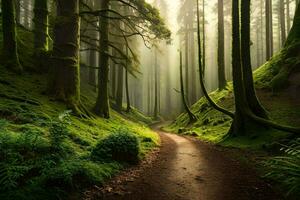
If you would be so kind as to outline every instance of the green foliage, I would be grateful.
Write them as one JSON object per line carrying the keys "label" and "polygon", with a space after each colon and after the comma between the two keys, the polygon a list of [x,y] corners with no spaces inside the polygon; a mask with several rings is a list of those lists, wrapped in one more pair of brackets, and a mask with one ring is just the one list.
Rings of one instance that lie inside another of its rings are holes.
{"label": "green foliage", "polygon": [[136,163],[139,161],[140,145],[137,137],[125,129],[121,129],[104,139],[99,142],[92,151],[92,152],[91,156],[93,160],[100,161],[112,160],[121,162]]}
{"label": "green foliage", "polygon": [[287,196],[299,197],[300,195],[300,138],[299,138],[287,146],[283,146],[281,149],[284,155],[275,157],[265,162],[265,166],[267,167],[269,172],[265,175],[266,177],[274,180],[278,182],[284,186],[287,190]]}
{"label": "green foliage", "polygon": [[[18,27],[18,39],[21,63],[25,67],[26,71],[22,76],[17,76],[0,65],[0,162],[0,200],[13,199],[23,200],[50,199],[64,199],[75,190],[79,193],[85,186],[89,187],[93,184],[101,184],[124,167],[121,163],[108,160],[103,162],[96,162],[90,159],[90,154],[97,142],[112,135],[122,126],[138,138],[140,142],[140,156],[144,155],[159,144],[159,136],[141,123],[129,121],[127,116],[123,116],[113,111],[111,119],[93,118],[84,119],[71,115],[63,103],[54,101],[44,94],[47,87],[46,83],[47,77],[44,73],[32,73],[28,71],[36,71],[34,57],[32,32]],[[96,94],[92,88],[82,89],[83,93],[82,99],[89,110],[93,109]],[[138,115],[132,115],[132,119],[138,119]],[[0,34],[0,45],[2,41],[2,34]],[[69,189],[75,189],[69,193]]]}

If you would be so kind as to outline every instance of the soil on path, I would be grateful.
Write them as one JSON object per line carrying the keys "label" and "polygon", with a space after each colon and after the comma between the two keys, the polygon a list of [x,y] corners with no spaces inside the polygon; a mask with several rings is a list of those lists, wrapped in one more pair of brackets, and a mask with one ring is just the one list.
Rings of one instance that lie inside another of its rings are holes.
{"label": "soil on path", "polygon": [[167,133],[157,130],[161,138],[162,142],[160,151],[156,155],[154,160],[145,162],[139,166],[124,173],[114,179],[103,188],[99,188],[94,191],[90,192],[87,199],[120,200],[253,200],[272,200],[281,199],[272,189],[269,185],[259,178],[255,171],[227,155],[226,151],[213,145],[201,142],[195,139],[183,137],[173,134]]}

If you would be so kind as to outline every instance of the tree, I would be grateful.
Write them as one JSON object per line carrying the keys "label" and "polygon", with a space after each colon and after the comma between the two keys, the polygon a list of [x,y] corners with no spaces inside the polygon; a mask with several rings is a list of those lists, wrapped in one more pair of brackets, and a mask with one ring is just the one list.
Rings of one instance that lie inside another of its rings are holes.
{"label": "tree", "polygon": [[160,105],[159,98],[159,87],[160,85],[159,68],[157,55],[157,51],[158,50],[154,49],[155,64],[154,65],[154,113],[153,117],[156,119],[158,119],[159,115],[159,103]]}
{"label": "tree", "polygon": [[3,57],[5,60],[5,66],[10,69],[18,73],[21,73],[23,69],[20,63],[18,53],[18,47],[16,39],[17,38],[16,27],[15,6],[15,1],[11,0],[2,0],[1,2],[2,18],[3,40]]}
{"label": "tree", "polygon": [[286,9],[287,7],[286,12],[287,27],[287,32],[289,32],[291,27],[291,23],[290,12],[290,0],[286,0]]}
{"label": "tree", "polygon": [[[131,108],[130,100],[129,91],[129,85],[128,81],[130,80],[128,80],[129,72],[128,73],[129,66],[128,62],[126,59],[126,64],[125,79],[126,95],[126,101],[127,103],[126,112],[130,112]],[[128,57],[128,47],[126,47],[126,54]]]}
{"label": "tree", "polygon": [[266,59],[268,60],[272,57],[273,53],[273,34],[272,11],[272,0],[266,0],[265,8],[266,22]]}
{"label": "tree", "polygon": [[108,61],[109,57],[107,56],[106,52],[108,52],[109,46],[108,41],[109,15],[109,0],[103,0],[101,3],[101,9],[103,9],[104,10],[102,14],[103,17],[99,20],[100,39],[100,43],[99,45],[101,48],[100,56],[99,60],[98,81],[98,95],[95,107],[95,113],[104,118],[109,118],[110,116],[109,100],[108,89],[108,76],[109,70]]}
{"label": "tree", "polygon": [[[256,95],[255,89],[254,87],[252,69],[251,65],[250,44],[251,43],[250,36],[250,0],[242,0],[241,5],[241,50],[242,48],[241,54],[242,60],[241,58],[242,63],[243,85],[244,83],[246,97],[250,108],[253,113],[258,116],[263,118],[267,118],[267,114],[265,110],[259,101]],[[238,65],[240,64],[235,64]]]}
{"label": "tree", "polygon": [[[105,0],[101,2],[102,5],[100,10],[94,10],[85,4],[85,7],[89,9],[80,12],[81,16],[90,15],[99,16],[100,21],[99,26],[95,27],[100,31],[100,40],[98,46],[94,44],[95,48],[100,53],[98,77],[98,95],[95,107],[95,111],[100,117],[109,118],[109,106],[108,85],[109,59],[113,61],[116,64],[125,66],[125,61],[129,59],[123,51],[122,51],[109,41],[109,34],[108,27],[116,20],[121,20],[129,30],[128,32],[121,27],[119,28],[121,35],[116,35],[124,40],[125,40],[126,45],[129,49],[131,61],[137,62],[137,57],[127,41],[128,37],[136,36],[141,36],[146,46],[153,43],[153,41],[162,40],[170,41],[171,32],[166,27],[157,10],[149,4],[144,1],[146,0],[130,1],[119,0],[118,2],[124,6],[134,10],[133,15],[124,15],[116,10],[110,9],[110,0]],[[111,55],[111,49],[115,50],[118,54],[117,56]],[[136,69],[130,69],[131,73]],[[91,43],[89,41],[83,40],[87,43]]]}
{"label": "tree", "polygon": [[281,0],[279,1],[280,7],[279,5],[280,19],[280,28],[281,32],[280,30],[281,34],[281,45],[283,46],[285,42],[286,38],[286,26],[285,28],[286,24],[285,11],[285,0]]}
{"label": "tree", "polygon": [[226,85],[225,68],[224,45],[224,5],[223,0],[218,0],[218,78],[219,88],[220,90],[225,89]]}
{"label": "tree", "polygon": [[[235,113],[233,122],[229,131],[229,135],[240,135],[246,132],[246,128],[255,126],[258,127],[271,127],[280,130],[300,134],[300,128],[295,127],[283,126],[277,123],[275,123],[267,119],[262,118],[254,114],[251,110],[247,101],[243,79],[243,73],[241,61],[240,26],[240,18],[239,14],[240,12],[239,5],[239,1],[232,0],[232,44],[232,62],[233,84],[235,100]],[[250,11],[250,4],[249,0],[242,0],[241,13]]]}
{"label": "tree", "polygon": [[38,57],[40,53],[40,52],[44,52],[48,51],[48,0],[35,0],[34,7],[34,17],[33,21],[35,26],[34,27],[34,42],[35,52]]}
{"label": "tree", "polygon": [[182,53],[180,50],[180,83],[181,93],[182,101],[184,108],[187,113],[189,117],[189,123],[192,123],[196,121],[197,120],[196,116],[192,113],[187,104],[184,90],[183,75],[183,71],[182,67],[183,69],[182,62]]}
{"label": "tree", "polygon": [[58,100],[65,102],[69,108],[73,110],[76,114],[83,115],[85,110],[81,104],[80,99],[80,83],[79,50],[80,45],[79,42],[79,34],[80,28],[79,23],[80,19],[78,14],[79,12],[79,0],[57,0],[57,14],[55,22],[54,31],[54,36],[53,53],[52,57],[53,61],[53,65],[51,69],[51,76],[49,84],[49,90],[50,94],[54,96]]}
{"label": "tree", "polygon": [[201,48],[201,44],[200,25],[200,19],[199,4],[199,0],[196,0],[197,10],[197,32],[198,56],[198,61],[199,73],[199,77],[201,88],[205,97],[211,106],[215,109],[233,118],[234,116],[235,115],[231,112],[217,105],[210,97],[207,91],[204,83],[203,72],[202,61]]}

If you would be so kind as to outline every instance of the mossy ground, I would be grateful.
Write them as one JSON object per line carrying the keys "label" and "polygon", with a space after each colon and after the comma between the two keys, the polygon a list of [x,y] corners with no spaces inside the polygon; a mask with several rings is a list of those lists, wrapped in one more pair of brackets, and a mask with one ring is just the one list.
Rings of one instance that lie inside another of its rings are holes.
{"label": "mossy ground", "polygon": [[[247,133],[237,137],[226,137],[232,121],[231,118],[217,111],[210,106],[209,105],[205,98],[201,98],[198,102],[191,107],[194,114],[196,114],[198,121],[192,125],[188,125],[188,116],[186,113],[182,113],[178,118],[169,125],[163,128],[168,131],[194,136],[202,140],[220,144],[220,145],[234,147],[243,148],[258,149],[263,148],[275,142],[288,137],[291,134],[271,129],[258,129],[250,127],[247,129]],[[297,101],[289,97],[291,96],[289,89],[276,92],[272,91],[270,86],[272,78],[278,73],[278,65],[281,54],[277,54],[272,60],[261,67],[254,72],[256,88],[258,89],[257,94],[263,105],[267,110],[272,120],[281,124],[296,126],[300,126],[300,105]],[[229,83],[226,90],[212,92],[210,95],[218,104],[234,112],[234,101],[232,83]]]}
{"label": "mossy ground", "polygon": [[[106,180],[114,175],[126,165],[116,162],[105,163],[93,162],[90,158],[90,154],[95,145],[102,139],[122,128],[127,130],[137,136],[141,147],[140,157],[142,157],[160,143],[158,135],[147,127],[145,123],[151,123],[151,119],[144,116],[134,109],[127,117],[126,113],[122,115],[112,110],[110,119],[104,119],[96,117],[85,119],[76,117],[71,115],[67,124],[66,123],[67,134],[63,141],[64,146],[68,148],[68,156],[61,158],[59,162],[50,164],[53,167],[46,168],[47,156],[52,156],[47,153],[41,155],[37,153],[50,146],[51,140],[50,128],[53,121],[57,121],[60,115],[66,111],[66,106],[61,102],[54,101],[46,95],[47,81],[47,73],[36,73],[41,70],[35,68],[33,57],[33,46],[32,33],[19,28],[19,48],[21,63],[27,70],[21,75],[17,75],[9,71],[0,64],[0,144],[8,144],[8,148],[18,146],[18,150],[11,149],[9,155],[16,153],[21,154],[22,160],[5,167],[7,163],[3,162],[0,166],[0,182],[11,181],[1,170],[16,169],[25,169],[24,174],[20,173],[14,184],[6,190],[0,190],[0,199],[53,199],[62,198],[70,188],[79,191],[89,184],[101,184]],[[87,108],[92,109],[95,102],[96,94],[89,86],[82,85],[82,102]],[[30,138],[30,159],[26,160],[27,158],[20,149],[23,149],[22,145],[27,145],[23,142],[23,138]],[[48,180],[54,180],[50,185],[41,185],[46,175]],[[54,182],[63,180],[69,183]],[[36,169],[41,167],[46,169],[40,170]],[[40,167],[36,165],[41,162]],[[30,171],[31,167],[35,170]],[[2,40],[0,36],[0,45]]]}

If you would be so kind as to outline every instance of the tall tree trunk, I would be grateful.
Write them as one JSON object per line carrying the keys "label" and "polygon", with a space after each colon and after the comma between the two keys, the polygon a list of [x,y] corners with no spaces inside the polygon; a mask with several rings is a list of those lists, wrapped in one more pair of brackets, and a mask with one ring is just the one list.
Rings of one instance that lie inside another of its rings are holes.
{"label": "tall tree trunk", "polygon": [[287,27],[287,33],[289,33],[291,26],[290,10],[290,0],[286,0],[286,13]]}
{"label": "tall tree trunk", "polygon": [[116,104],[117,109],[120,113],[122,111],[123,97],[123,90],[124,86],[123,83],[124,77],[124,73],[123,66],[119,65],[118,68],[118,82],[117,87]]}
{"label": "tall tree trunk", "polygon": [[20,13],[21,11],[20,0],[13,0],[15,1],[16,11],[16,23],[19,24],[20,22]]}
{"label": "tall tree trunk", "polygon": [[188,19],[185,19],[185,25],[186,23],[185,28],[185,82],[186,90],[185,90],[186,92],[187,102],[189,106],[189,97],[188,99],[189,95],[189,35],[188,28],[189,30],[188,23]]}
{"label": "tall tree trunk", "polygon": [[41,53],[39,52],[44,52],[48,51],[48,0],[35,0],[34,7],[34,17],[33,21],[35,26],[34,29],[34,42],[35,52],[37,56]]}
{"label": "tall tree trunk", "polygon": [[261,61],[260,65],[266,61],[265,57],[266,53],[265,55],[264,36],[264,22],[263,11],[264,5],[263,0],[260,0],[260,21],[261,19],[260,24],[261,24],[260,29],[261,30],[260,35],[261,52]]}
{"label": "tall tree trunk", "polygon": [[158,84],[159,80],[158,75],[158,64],[157,55],[157,51],[155,48],[154,53],[155,58],[154,75],[155,84],[154,93],[154,99],[155,97],[154,104],[154,117],[156,120],[159,116],[159,107],[158,103],[159,105],[158,96]]}
{"label": "tall tree trunk", "polygon": [[20,64],[18,54],[18,50],[16,38],[17,36],[16,29],[15,8],[15,1],[11,0],[2,0],[1,2],[2,14],[2,18],[3,40],[3,54],[5,61],[6,59],[5,65],[10,69],[18,73],[22,73],[22,67]]}
{"label": "tall tree trunk", "polygon": [[[96,70],[93,68],[89,68],[88,80],[89,84],[90,85],[95,88],[96,88]],[[89,53],[89,63],[91,67],[97,67],[97,51],[91,50]]]}
{"label": "tall tree trunk", "polygon": [[[129,83],[128,77],[129,75],[128,70],[129,64],[128,66],[128,62],[126,59],[126,67],[125,78],[126,94],[126,99],[127,105],[126,112],[130,112],[131,108],[130,100],[129,91],[129,85],[128,81]],[[126,55],[128,58],[128,47],[126,47]]]}
{"label": "tall tree trunk", "polygon": [[[116,88],[117,78],[117,65],[115,63],[111,62],[111,68],[110,66],[111,72],[111,91],[112,99],[115,100],[116,100],[116,90],[117,86]],[[114,50],[112,50],[113,57],[114,56],[116,56],[116,54]]]}
{"label": "tall tree trunk", "polygon": [[197,35],[198,53],[198,59],[199,75],[200,85],[204,95],[207,100],[212,107],[217,110],[233,118],[234,116],[234,114],[217,105],[210,97],[205,87],[203,76],[202,59],[201,47],[201,43],[200,24],[200,17],[199,4],[199,0],[196,0],[197,6]]}
{"label": "tall tree trunk", "polygon": [[274,51],[273,33],[273,0],[269,0],[270,2],[270,10],[269,8],[270,18],[269,24],[270,30],[270,54],[272,58]]}
{"label": "tall tree trunk", "polygon": [[53,58],[52,77],[50,81],[50,93],[55,96],[59,100],[61,100],[67,103],[67,105],[77,113],[80,113],[80,83],[79,50],[79,37],[80,29],[79,6],[79,0],[57,0],[57,15],[55,23],[54,31]]}
{"label": "tall tree trunk", "polygon": [[[240,12],[239,5],[239,1],[235,0],[232,0],[232,68],[233,84],[235,100],[235,114],[234,119],[231,126],[230,134],[235,135],[241,135],[244,131],[245,123],[248,119],[245,110],[248,106],[246,102],[245,95],[244,85],[243,80],[243,75],[241,61],[240,28],[240,18],[239,14]],[[249,1],[247,0],[241,0],[244,1]]]}
{"label": "tall tree trunk", "polygon": [[242,0],[241,5],[242,10],[241,15],[241,46],[242,52],[241,50],[242,64],[242,71],[246,97],[251,111],[256,115],[263,118],[267,118],[267,114],[265,110],[259,101],[256,95],[255,89],[254,87],[252,69],[251,65],[250,40],[250,0]]}
{"label": "tall tree trunk", "polygon": [[180,50],[180,83],[181,93],[182,101],[184,108],[187,113],[189,117],[189,123],[192,123],[196,121],[197,120],[196,116],[192,113],[187,104],[184,90],[183,76],[182,67],[183,69],[182,64],[182,53]]}
{"label": "tall tree trunk", "polygon": [[280,24],[281,40],[281,46],[284,46],[284,44],[286,40],[286,30],[285,25],[286,27],[285,14],[285,0],[280,0],[280,5],[279,9],[280,13]]}
{"label": "tall tree trunk", "polygon": [[266,0],[265,3],[266,3],[265,7],[266,23],[265,22],[266,28],[266,60],[268,60],[271,58],[271,54],[270,51],[271,53],[270,45],[271,47],[270,40],[270,1],[272,0]]}
{"label": "tall tree trunk", "polygon": [[219,88],[220,90],[225,89],[226,85],[225,68],[225,63],[224,50],[225,52],[224,45],[224,4],[223,0],[218,0],[218,78]]}
{"label": "tall tree trunk", "polygon": [[98,81],[98,95],[95,107],[95,112],[100,116],[105,118],[109,118],[110,116],[109,100],[108,87],[108,78],[109,72],[108,57],[105,52],[108,52],[109,47],[108,42],[108,30],[109,26],[108,21],[109,13],[108,8],[109,10],[109,0],[103,0],[101,3],[101,10],[105,10],[102,14],[103,17],[100,17],[100,31],[101,29],[100,38],[100,46],[102,50],[100,54],[99,62]]}
{"label": "tall tree trunk", "polygon": [[[202,26],[203,30],[202,32],[203,36],[202,34],[203,40],[203,57],[202,62],[203,74],[204,78],[203,76],[204,81],[205,79],[206,62],[206,32],[205,19],[206,21],[205,12],[205,0],[203,0],[202,3],[203,18],[202,22]],[[225,74],[225,69],[224,72]]]}

